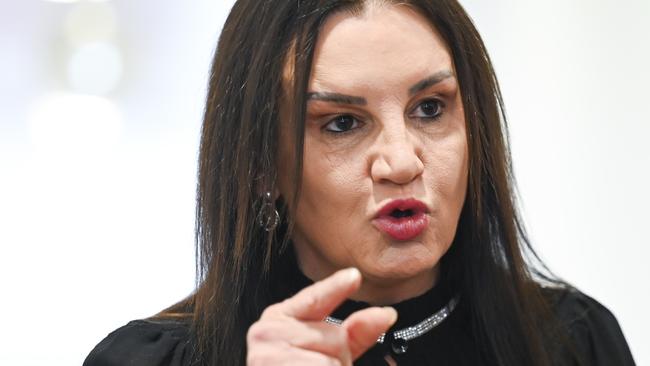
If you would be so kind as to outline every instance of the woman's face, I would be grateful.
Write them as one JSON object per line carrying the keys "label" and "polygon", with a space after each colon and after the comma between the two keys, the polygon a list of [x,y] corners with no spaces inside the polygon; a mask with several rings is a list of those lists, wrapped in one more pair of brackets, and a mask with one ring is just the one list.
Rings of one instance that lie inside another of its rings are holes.
{"label": "woman's face", "polygon": [[[463,106],[451,56],[443,40],[426,19],[408,6],[371,6],[358,16],[343,12],[329,17],[320,32],[310,77],[305,132],[303,186],[294,216],[296,224],[292,237],[300,266],[305,274],[316,281],[341,268],[355,266],[364,274],[364,284],[357,298],[376,303],[390,303],[420,294],[432,286],[437,278],[437,264],[452,243],[466,192],[468,171],[468,153]],[[286,119],[281,128],[279,187],[281,194],[291,201],[293,147]]]}

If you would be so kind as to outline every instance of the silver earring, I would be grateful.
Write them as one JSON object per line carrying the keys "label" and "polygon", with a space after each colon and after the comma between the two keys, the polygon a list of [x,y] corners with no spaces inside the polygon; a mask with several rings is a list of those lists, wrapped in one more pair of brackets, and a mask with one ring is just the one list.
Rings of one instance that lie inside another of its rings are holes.
{"label": "silver earring", "polygon": [[262,227],[265,231],[270,232],[274,230],[278,225],[280,220],[280,216],[276,208],[274,203],[270,192],[265,192],[262,198],[262,204],[259,212],[257,217],[257,221],[260,227]]}

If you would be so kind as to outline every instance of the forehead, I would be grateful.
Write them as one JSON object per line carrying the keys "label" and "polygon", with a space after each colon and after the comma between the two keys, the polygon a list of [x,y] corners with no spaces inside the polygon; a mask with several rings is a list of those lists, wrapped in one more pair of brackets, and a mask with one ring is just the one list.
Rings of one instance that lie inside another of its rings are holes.
{"label": "forehead", "polygon": [[338,90],[366,88],[372,90],[391,88],[400,88],[404,85],[410,85],[427,76],[443,70],[453,70],[453,64],[445,42],[428,20],[408,5],[387,5],[375,6],[371,5],[360,14],[345,12],[336,13],[327,19],[320,33],[316,47],[310,80],[310,90]]}

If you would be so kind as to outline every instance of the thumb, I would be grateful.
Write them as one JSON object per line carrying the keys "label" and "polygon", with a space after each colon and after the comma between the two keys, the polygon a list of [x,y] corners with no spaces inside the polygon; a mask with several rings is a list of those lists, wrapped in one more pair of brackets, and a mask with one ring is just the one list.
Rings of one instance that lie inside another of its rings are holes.
{"label": "thumb", "polygon": [[394,324],[397,319],[397,312],[391,307],[373,307],[353,313],[342,324],[348,335],[348,344],[352,358],[354,361],[375,344],[380,336],[384,333]]}

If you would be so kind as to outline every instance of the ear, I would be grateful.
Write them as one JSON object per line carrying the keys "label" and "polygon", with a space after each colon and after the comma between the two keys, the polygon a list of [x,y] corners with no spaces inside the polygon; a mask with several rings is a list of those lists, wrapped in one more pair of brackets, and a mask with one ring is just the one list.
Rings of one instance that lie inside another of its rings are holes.
{"label": "ear", "polygon": [[[280,198],[282,194],[277,181],[274,182],[274,184],[269,182],[269,180],[261,177],[256,179],[253,183],[254,189],[254,193],[257,197],[261,197],[266,196],[267,193],[271,193],[271,197],[272,203],[276,201]],[[270,186],[274,186],[273,187],[272,191],[270,191]]]}

